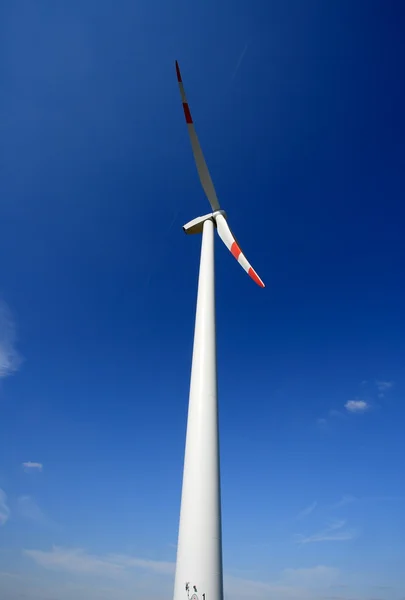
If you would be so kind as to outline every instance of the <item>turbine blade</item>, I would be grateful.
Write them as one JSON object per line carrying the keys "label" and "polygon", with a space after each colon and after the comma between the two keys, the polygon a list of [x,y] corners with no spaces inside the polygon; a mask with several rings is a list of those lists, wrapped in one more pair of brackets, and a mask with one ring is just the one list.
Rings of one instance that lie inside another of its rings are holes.
{"label": "turbine blade", "polygon": [[220,208],[215,189],[206,163],[199,142],[195,129],[186,96],[178,62],[175,62],[178,83],[182,100],[184,113],[186,121],[194,157],[200,181],[213,211],[219,210]]}
{"label": "turbine blade", "polygon": [[214,216],[217,225],[217,229],[219,236],[226,246],[242,267],[248,274],[260,287],[264,288],[265,285],[248,261],[242,252],[231,231],[226,220],[222,214],[218,214]]}

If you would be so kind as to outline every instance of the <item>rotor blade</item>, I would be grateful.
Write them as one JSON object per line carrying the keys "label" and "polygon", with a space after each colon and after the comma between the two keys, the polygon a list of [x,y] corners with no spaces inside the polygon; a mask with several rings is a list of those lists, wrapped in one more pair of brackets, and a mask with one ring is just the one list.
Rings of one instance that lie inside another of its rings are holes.
{"label": "rotor blade", "polygon": [[199,177],[203,188],[213,211],[219,210],[220,208],[215,189],[209,173],[207,165],[204,158],[194,126],[189,106],[187,101],[178,63],[176,60],[176,71],[183,107],[185,117],[194,157]]}
{"label": "rotor blade", "polygon": [[248,274],[260,287],[264,288],[265,286],[263,282],[247,260],[236,241],[230,229],[226,220],[222,214],[218,214],[214,216],[217,225],[217,229],[219,236],[226,246],[242,267]]}

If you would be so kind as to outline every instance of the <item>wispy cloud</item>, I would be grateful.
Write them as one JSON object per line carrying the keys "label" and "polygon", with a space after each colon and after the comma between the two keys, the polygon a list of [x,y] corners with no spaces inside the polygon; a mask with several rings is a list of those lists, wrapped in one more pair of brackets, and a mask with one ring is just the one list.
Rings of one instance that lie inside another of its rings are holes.
{"label": "wispy cloud", "polygon": [[367,411],[370,407],[368,403],[366,401],[362,400],[350,400],[346,402],[345,407],[348,412],[355,413],[363,413]]}
{"label": "wispy cloud", "polygon": [[373,587],[374,589],[385,590],[392,590],[394,589],[393,586],[387,585],[374,585]]}
{"label": "wispy cloud", "polygon": [[83,549],[67,549],[54,546],[51,551],[33,550],[25,549],[23,553],[41,566],[46,568],[66,571],[76,573],[115,574],[123,569],[123,567],[112,562],[107,559],[86,553]]}
{"label": "wispy cloud", "polygon": [[[165,581],[169,582],[173,576],[175,564],[171,562],[149,560],[121,554],[96,555],[88,553],[82,549],[68,549],[54,546],[51,551],[33,550],[24,550],[24,554],[40,566],[49,569],[68,572],[72,575],[107,576],[113,579],[119,578],[120,583],[135,581],[127,578],[140,570],[148,572],[154,581],[158,575],[162,575]],[[224,580],[226,593],[230,596],[240,599],[256,599],[265,600],[273,595],[283,600],[310,600],[311,596],[311,590],[324,586],[326,591],[327,586],[335,582],[339,574],[339,570],[328,566],[319,565],[310,568],[284,569],[276,580],[270,581],[263,581],[225,574]]]}
{"label": "wispy cloud", "polygon": [[21,363],[21,358],[15,347],[16,341],[15,327],[10,310],[6,304],[0,300],[0,379],[10,375],[17,371]]}
{"label": "wispy cloud", "polygon": [[239,57],[238,61],[234,70],[231,80],[232,81],[234,80],[241,65],[246,53],[248,49],[248,43],[246,43],[243,50]]}
{"label": "wispy cloud", "polygon": [[294,583],[300,585],[318,585],[323,584],[328,585],[332,585],[339,575],[339,569],[333,567],[321,565],[316,565],[318,566],[308,568],[284,569],[282,573],[282,578],[289,581],[290,583]]}
{"label": "wispy cloud", "polygon": [[225,597],[234,598],[238,600],[266,600],[270,598],[278,598],[284,600],[307,600],[308,596],[306,591],[294,586],[287,582],[270,582],[224,575],[224,585],[226,594]]}
{"label": "wispy cloud", "polygon": [[385,392],[389,390],[394,386],[394,382],[392,381],[377,381],[376,383],[377,387],[380,392]]}
{"label": "wispy cloud", "polygon": [[273,581],[263,581],[225,575],[225,591],[229,597],[246,600],[256,599],[267,600],[270,598],[278,598],[281,600],[313,600],[314,594],[323,588],[326,591],[339,577],[339,570],[333,567],[318,565],[314,567],[291,569],[292,568],[284,569],[279,577]]}
{"label": "wispy cloud", "polygon": [[39,462],[36,462],[28,461],[22,463],[22,468],[23,466],[24,471],[28,472],[37,471],[42,471],[43,469],[43,464]]}
{"label": "wispy cloud", "polygon": [[21,517],[32,522],[37,524],[47,526],[51,526],[55,524],[50,520],[37,503],[35,499],[31,496],[27,495],[23,495],[17,499],[17,503],[18,511]]}
{"label": "wispy cloud", "polygon": [[337,509],[352,503],[356,501],[357,500],[355,496],[349,495],[343,495],[341,499],[336,503],[331,506],[332,509]]}
{"label": "wispy cloud", "polygon": [[[55,547],[47,553],[41,550],[25,550],[24,554],[40,567],[69,574],[68,581],[63,580],[63,585],[55,586],[59,579],[54,573],[48,579],[45,571],[39,571],[30,579],[25,578],[24,593],[20,596],[42,600],[46,598],[65,600],[131,600],[135,597],[145,600],[158,600],[169,597],[172,592],[174,563],[141,559],[125,554],[98,555],[89,553],[82,549],[70,549]],[[268,600],[273,597],[282,600],[309,600],[326,597],[333,585],[340,582],[341,573],[334,566],[318,565],[302,568],[287,568],[271,579],[250,575],[225,572],[224,577],[225,597],[231,597],[237,600]],[[16,589],[23,589],[14,585],[14,598]],[[105,580],[103,575],[107,576],[109,581]]]}
{"label": "wispy cloud", "polygon": [[118,555],[109,555],[109,559],[116,563],[121,565],[126,568],[136,568],[145,570],[153,572],[153,573],[170,575],[174,572],[175,564],[169,561],[157,561],[145,559],[138,558],[126,555],[116,554]]}
{"label": "wispy cloud", "polygon": [[4,490],[0,489],[0,526],[4,525],[8,520],[10,515],[10,510],[7,503],[7,496]]}
{"label": "wispy cloud", "polygon": [[299,520],[304,518],[308,516],[314,511],[317,506],[317,501],[314,501],[309,505],[299,512],[296,518]]}
{"label": "wispy cloud", "polygon": [[33,550],[24,550],[24,554],[45,568],[61,570],[76,573],[101,574],[115,576],[131,569],[141,569],[150,571],[156,574],[166,574],[171,575],[174,570],[174,563],[162,561],[156,561],[138,558],[129,555],[115,554],[110,554],[103,556],[91,554],[82,549],[70,549],[54,546],[51,551]]}
{"label": "wispy cloud", "polygon": [[[27,575],[10,576],[0,573],[1,589],[5,598],[21,598],[33,600],[73,600],[132,600],[137,597],[146,600],[162,600],[172,595],[172,575],[158,579],[154,573],[139,577],[134,573],[129,577],[111,577],[109,583],[105,582],[98,571],[90,573],[82,572],[69,572],[69,577],[61,581],[54,576],[48,577],[46,573]],[[267,600],[275,598],[279,600],[312,600],[316,598],[326,598],[333,584],[340,575],[339,571],[332,567],[319,565],[311,568],[285,569],[276,580],[249,579],[244,576],[235,576],[225,573],[224,577],[225,597],[231,597],[237,600]]]}
{"label": "wispy cloud", "polygon": [[[333,419],[339,419],[343,420],[349,417],[347,413],[356,414],[364,414],[372,409],[372,404],[367,400],[356,398],[357,399],[348,400],[344,405],[344,411],[334,409],[330,409],[326,415],[317,419],[317,424],[320,429],[326,429]],[[377,381],[376,385],[379,391],[378,398],[383,398],[385,393],[394,386],[394,381]],[[360,385],[365,385],[368,381],[363,381]]]}
{"label": "wispy cloud", "polygon": [[351,495],[343,495],[341,499],[336,503],[330,506],[331,509],[337,509],[348,505],[353,503],[368,502],[401,502],[405,500],[405,496],[394,495],[390,496],[389,495],[356,497]]}
{"label": "wispy cloud", "polygon": [[381,399],[385,397],[386,392],[392,389],[394,385],[394,381],[376,381],[376,385],[379,392],[377,396]]}
{"label": "wispy cloud", "polygon": [[344,416],[341,412],[335,409],[331,409],[329,412],[329,416],[332,418],[340,418]]}
{"label": "wispy cloud", "polygon": [[298,535],[296,537],[296,543],[303,544],[330,541],[345,541],[350,540],[356,537],[356,532],[350,529],[346,529],[346,520],[339,520],[334,522],[333,522],[326,528],[314,534],[308,536]]}
{"label": "wispy cloud", "polygon": [[317,423],[318,427],[322,429],[326,429],[327,426],[330,421],[334,419],[341,419],[345,418],[345,414],[335,409],[330,409],[326,417],[319,418],[317,419]]}

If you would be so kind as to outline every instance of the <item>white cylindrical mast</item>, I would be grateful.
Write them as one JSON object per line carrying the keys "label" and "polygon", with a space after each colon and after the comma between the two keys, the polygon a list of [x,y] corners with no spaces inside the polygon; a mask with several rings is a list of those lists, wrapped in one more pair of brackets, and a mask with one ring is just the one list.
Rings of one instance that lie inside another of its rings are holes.
{"label": "white cylindrical mast", "polygon": [[204,222],[203,229],[197,303],[190,390],[179,529],[174,594],[174,600],[223,600],[220,477],[216,358],[214,266],[214,222],[209,219]]}

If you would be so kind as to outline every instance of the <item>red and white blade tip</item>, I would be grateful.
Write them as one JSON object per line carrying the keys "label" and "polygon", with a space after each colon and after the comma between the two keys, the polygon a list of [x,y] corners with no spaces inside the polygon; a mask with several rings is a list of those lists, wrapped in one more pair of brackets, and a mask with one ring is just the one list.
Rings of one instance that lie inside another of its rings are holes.
{"label": "red and white blade tip", "polygon": [[241,266],[253,280],[258,285],[263,288],[266,287],[264,283],[250,264],[241,250],[233,235],[225,218],[222,214],[215,215],[215,219],[217,226],[217,231],[219,236],[231,253]]}
{"label": "red and white blade tip", "polygon": [[235,240],[231,246],[230,250],[232,254],[238,262],[242,262],[238,259],[243,258],[245,262],[249,264],[248,269],[245,269],[248,274],[253,280],[253,281],[262,288],[266,287],[264,283],[254,269],[250,265]]}

